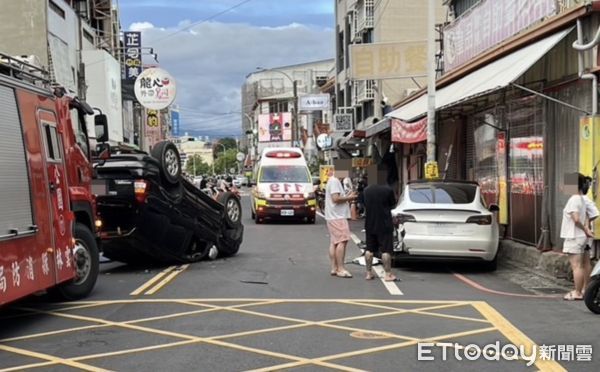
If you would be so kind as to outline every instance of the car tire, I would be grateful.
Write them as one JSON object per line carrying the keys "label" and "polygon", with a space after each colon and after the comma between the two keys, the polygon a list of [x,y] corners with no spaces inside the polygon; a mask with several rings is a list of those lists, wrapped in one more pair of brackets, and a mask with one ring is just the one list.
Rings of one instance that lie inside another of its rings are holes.
{"label": "car tire", "polygon": [[162,141],[155,145],[151,151],[151,156],[158,160],[161,174],[163,179],[170,185],[175,185],[180,182],[181,174],[181,158],[176,146],[172,142],[166,141]]}
{"label": "car tire", "polygon": [[219,194],[217,198],[218,202],[225,206],[225,221],[228,228],[234,229],[241,225],[242,215],[242,211],[241,204],[239,200],[236,195],[231,192],[224,192],[226,193]]}
{"label": "car tire", "polygon": [[221,240],[218,247],[219,257],[229,257],[234,255],[238,253],[240,247],[243,240],[243,233],[244,229],[241,225],[235,229],[229,229],[225,231]]}
{"label": "car tire", "polygon": [[497,270],[498,253],[496,253],[493,260],[489,261],[485,261],[483,265],[484,270],[492,272]]}
{"label": "car tire", "polygon": [[77,272],[77,276],[72,280],[57,287],[57,293],[62,299],[69,300],[77,300],[85,297],[90,294],[94,287],[98,277],[99,271],[99,252],[96,240],[93,234],[88,227],[81,223],[75,223],[73,230],[73,235],[76,245],[73,251],[73,259]]}
{"label": "car tire", "polygon": [[263,223],[263,219],[258,216],[260,215],[256,214],[255,214],[254,218],[255,224],[261,224]]}

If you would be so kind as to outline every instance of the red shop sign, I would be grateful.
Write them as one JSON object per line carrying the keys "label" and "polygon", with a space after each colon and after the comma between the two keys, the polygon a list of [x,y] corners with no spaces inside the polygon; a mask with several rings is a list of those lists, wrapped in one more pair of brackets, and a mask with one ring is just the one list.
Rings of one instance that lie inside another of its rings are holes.
{"label": "red shop sign", "polygon": [[421,142],[426,141],[427,137],[427,118],[424,118],[416,122],[412,123],[405,122],[399,119],[392,119],[391,125],[392,129],[392,143],[417,143]]}

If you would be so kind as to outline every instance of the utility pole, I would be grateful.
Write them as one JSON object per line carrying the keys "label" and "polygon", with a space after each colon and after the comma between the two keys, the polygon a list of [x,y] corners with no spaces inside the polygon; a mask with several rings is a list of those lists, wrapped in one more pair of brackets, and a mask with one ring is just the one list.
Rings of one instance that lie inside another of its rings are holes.
{"label": "utility pole", "polygon": [[294,147],[297,141],[299,148],[300,135],[298,117],[298,99],[297,84],[297,80],[293,80],[293,105],[294,109],[292,121],[292,147]]}
{"label": "utility pole", "polygon": [[436,73],[436,68],[435,63],[436,59],[435,52],[435,16],[436,0],[428,0],[428,35],[427,50],[428,60],[427,64],[428,82],[427,86],[428,88],[427,94],[428,98],[427,121],[427,162],[425,166],[425,175],[427,179],[439,178],[438,166],[436,160],[436,146],[435,117]]}

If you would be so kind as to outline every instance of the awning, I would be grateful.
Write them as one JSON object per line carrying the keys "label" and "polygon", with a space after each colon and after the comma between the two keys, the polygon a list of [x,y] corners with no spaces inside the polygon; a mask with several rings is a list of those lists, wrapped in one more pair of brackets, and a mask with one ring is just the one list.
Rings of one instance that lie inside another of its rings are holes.
{"label": "awning", "polygon": [[[515,81],[520,77],[567,35],[574,28],[569,28],[521,49],[491,63],[442,88],[436,92],[436,110],[443,109],[472,98],[490,93],[506,87]],[[395,118],[410,122],[426,114],[427,110],[427,94],[425,93],[419,97],[387,115],[389,117]]]}
{"label": "awning", "polygon": [[369,138],[373,136],[390,128],[390,119],[386,117],[378,122],[366,128],[366,137]]}

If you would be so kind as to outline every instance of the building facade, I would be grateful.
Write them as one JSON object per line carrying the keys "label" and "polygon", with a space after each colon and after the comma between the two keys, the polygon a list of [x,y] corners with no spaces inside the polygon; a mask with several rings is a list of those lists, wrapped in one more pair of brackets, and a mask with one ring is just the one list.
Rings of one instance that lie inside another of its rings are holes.
{"label": "building facade", "polygon": [[304,95],[320,93],[319,87],[327,82],[329,74],[333,70],[334,59],[318,61],[259,70],[248,75],[242,89],[242,130],[245,134],[241,141],[241,147],[247,149],[253,161],[265,147],[277,147],[292,146],[305,147],[306,143],[310,148],[310,140],[314,124],[327,119],[328,111],[308,112],[296,111],[295,98],[301,99]]}
{"label": "building facade", "polygon": [[[109,126],[109,140],[114,143],[123,142],[123,123],[122,116],[119,55],[119,32],[118,9],[111,0],[29,0],[19,1],[1,0],[2,10],[0,14],[0,31],[3,35],[0,41],[0,51],[11,56],[33,56],[36,63],[49,71],[51,79],[72,93],[87,101],[91,106],[99,108],[103,113],[107,114]],[[90,138],[95,138],[93,119],[88,124]]]}
{"label": "building facade", "polygon": [[[445,2],[456,16],[444,29],[443,74],[436,83],[436,110],[437,158],[443,178],[477,180],[487,202],[500,205],[499,221],[505,228],[505,237],[544,249],[560,249],[563,243],[559,236],[562,211],[568,197],[564,189],[564,177],[566,173],[581,172],[596,179],[598,156],[593,150],[593,141],[598,138],[597,79],[599,57],[594,37],[600,25],[600,1],[510,0],[454,0]],[[404,182],[420,177],[425,156],[425,141],[409,144],[410,134],[421,131],[426,125],[427,97],[425,89],[396,104],[396,110],[389,114],[392,140],[401,151],[400,180]],[[598,181],[589,195],[597,202]]]}

